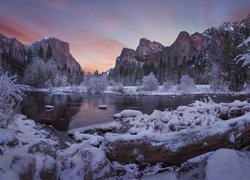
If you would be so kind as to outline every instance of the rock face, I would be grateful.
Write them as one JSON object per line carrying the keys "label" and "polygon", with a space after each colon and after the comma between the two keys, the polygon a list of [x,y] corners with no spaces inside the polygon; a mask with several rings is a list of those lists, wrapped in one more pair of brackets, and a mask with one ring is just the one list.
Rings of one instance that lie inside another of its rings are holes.
{"label": "rock face", "polygon": [[57,64],[61,71],[66,71],[69,75],[83,73],[80,65],[74,58],[70,53],[69,44],[53,37],[47,37],[40,41],[38,41],[30,45],[25,45],[20,42],[14,38],[9,38],[1,34],[0,35],[0,66],[3,67],[4,71],[7,71],[12,74],[16,74],[21,77],[25,68],[25,67],[29,62],[34,61],[39,58],[44,59],[45,61],[51,58],[55,60]]}
{"label": "rock face", "polygon": [[[42,40],[36,42],[30,46],[26,46],[26,48],[28,52],[31,51],[33,56],[39,56],[40,47],[41,49],[42,47],[43,54],[43,58],[48,58],[48,56],[50,56],[52,56],[56,61],[58,65],[61,69],[65,67],[66,68],[72,72],[75,71],[80,72],[81,70],[81,68],[79,64],[73,57],[70,53],[69,46],[69,44],[53,37],[47,37]],[[48,51],[51,47],[52,53],[53,54],[49,55]]]}
{"label": "rock face", "polygon": [[149,40],[145,38],[142,38],[139,43],[139,45],[136,50],[136,55],[137,59],[142,60],[144,60],[149,56],[157,52],[158,52],[162,51],[164,47],[163,45],[159,43],[154,41],[152,42]]}
{"label": "rock face", "polygon": [[224,81],[236,81],[241,83],[245,80],[246,73],[246,69],[241,69],[235,65],[234,59],[237,55],[246,51],[246,47],[239,47],[237,46],[250,36],[250,16],[240,22],[232,23],[225,23],[216,28],[213,27],[201,33],[197,32],[191,35],[184,31],[180,32],[177,38],[172,45],[166,47],[156,42],[152,42],[146,39],[141,39],[139,45],[134,52],[131,48],[128,52],[123,49],[121,55],[117,58],[115,67],[112,71],[111,75],[114,79],[123,81],[126,84],[130,79],[134,84],[138,81],[141,81],[142,77],[152,72],[155,74],[160,82],[167,80],[171,80],[178,83],[182,75],[187,74],[194,78],[196,83],[208,83],[211,79],[215,78],[211,72],[213,65],[218,65],[218,70]]}
{"label": "rock face", "polygon": [[1,34],[0,35],[0,49],[4,51],[10,55],[12,57],[16,59],[22,63],[26,62],[25,61],[25,54],[26,52],[25,45],[24,45],[16,39],[14,38],[8,38],[5,36]]}

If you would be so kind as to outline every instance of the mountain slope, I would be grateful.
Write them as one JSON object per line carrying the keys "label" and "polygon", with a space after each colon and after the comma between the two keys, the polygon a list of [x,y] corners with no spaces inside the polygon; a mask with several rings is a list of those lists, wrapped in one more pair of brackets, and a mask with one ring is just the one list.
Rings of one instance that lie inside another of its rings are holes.
{"label": "mountain slope", "polygon": [[71,54],[69,48],[69,44],[53,37],[47,37],[40,41],[38,41],[30,45],[25,45],[20,42],[14,38],[9,38],[1,34],[0,35],[0,65],[4,71],[8,71],[11,74],[17,74],[20,80],[23,75],[26,66],[31,63],[36,61],[37,59],[41,59],[47,62],[50,58],[55,62],[58,67],[60,71],[65,72],[68,77],[69,78],[76,75],[82,75],[83,73],[80,65],[74,58]]}
{"label": "mountain slope", "polygon": [[[230,23],[225,23],[218,27],[217,28],[213,27],[201,33],[197,32],[191,35],[184,31],[180,32],[177,38],[173,44],[167,47],[160,45],[159,48],[151,48],[152,44],[150,41],[146,41],[148,43],[140,43],[145,41],[146,39],[141,39],[138,47],[134,50],[127,51],[123,48],[121,55],[116,60],[116,64],[111,77],[126,84],[134,84],[142,79],[143,76],[149,74],[150,72],[154,72],[160,82],[170,80],[178,83],[182,75],[187,74],[194,78],[196,83],[208,83],[215,78],[219,78],[226,82],[230,83],[233,81],[237,81],[236,86],[232,89],[240,89],[246,79],[246,69],[241,69],[233,60],[237,55],[246,51],[248,47],[238,47],[238,45],[248,38],[250,34],[250,16],[240,22]],[[215,68],[219,77],[213,77],[215,73],[211,73]]]}

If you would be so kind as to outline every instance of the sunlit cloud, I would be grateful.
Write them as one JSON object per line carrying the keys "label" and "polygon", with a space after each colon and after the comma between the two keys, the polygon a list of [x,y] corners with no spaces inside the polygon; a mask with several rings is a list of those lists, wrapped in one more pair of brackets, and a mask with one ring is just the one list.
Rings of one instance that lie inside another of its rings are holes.
{"label": "sunlit cloud", "polygon": [[22,24],[16,21],[6,17],[2,16],[0,16],[0,33],[2,33],[10,37],[14,37],[18,39],[24,43],[27,44],[34,42],[34,39],[40,39],[43,37],[38,33],[37,33],[30,28],[25,26]]}
{"label": "sunlit cloud", "polygon": [[175,0],[159,0],[155,1],[149,0],[128,0],[124,1],[120,0],[112,1],[114,0],[93,0],[89,1],[81,0],[45,0],[39,1],[27,0],[23,0],[21,4],[18,0],[11,0],[1,2],[0,11],[0,32],[10,37],[15,37],[25,44],[34,42],[46,36],[52,36],[70,43],[70,50],[72,54],[84,69],[92,71],[96,69],[100,71],[105,71],[114,66],[116,58],[120,53],[123,47],[133,48],[134,49],[138,46],[140,38],[146,38],[152,41],[157,41],[166,46],[173,43],[180,31],[186,31],[190,33],[201,32],[212,26],[217,26],[226,21],[238,21],[247,16],[250,12],[250,2],[247,0],[223,0],[219,1],[213,0],[191,0],[187,1]]}
{"label": "sunlit cloud", "polygon": [[227,20],[231,22],[235,22],[243,19],[247,17],[248,14],[249,16],[250,12],[250,5],[248,6],[241,8],[243,9],[238,9],[234,10],[232,14]]}

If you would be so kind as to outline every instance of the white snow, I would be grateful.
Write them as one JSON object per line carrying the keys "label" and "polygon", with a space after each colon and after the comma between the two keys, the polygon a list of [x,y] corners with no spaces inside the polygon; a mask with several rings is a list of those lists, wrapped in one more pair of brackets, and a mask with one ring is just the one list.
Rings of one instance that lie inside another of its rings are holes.
{"label": "white snow", "polygon": [[[223,134],[230,129],[230,125],[234,124],[238,127],[240,131],[246,127],[250,124],[250,112],[249,112],[242,116],[225,121],[218,118],[217,114],[220,104],[212,103],[204,103],[198,101],[191,106],[187,106],[186,109],[182,107],[180,112],[176,110],[171,112],[169,111],[161,112],[157,111],[150,115],[142,115],[135,117],[131,117],[123,119],[122,120],[129,123],[129,131],[125,134],[108,133],[104,136],[104,140],[107,142],[123,141],[138,140],[147,138],[152,146],[156,146],[164,144],[164,148],[174,151],[176,151],[184,146],[193,144],[193,142],[202,140],[206,138],[207,136]],[[170,125],[176,128],[172,131]],[[190,136],[186,137],[185,134],[190,134]],[[233,142],[233,137],[229,137]],[[243,105],[246,102],[242,102]]]}
{"label": "white snow", "polygon": [[174,172],[169,172],[167,171],[162,173],[156,174],[145,176],[142,177],[142,180],[157,180],[155,179],[160,180],[177,180],[178,178],[176,177],[176,173]]}
{"label": "white snow", "polygon": [[227,149],[219,149],[212,154],[208,160],[206,167],[206,179],[209,180],[219,180],[223,179],[230,180],[248,180],[250,176],[250,170],[249,172],[250,162],[250,157],[249,153],[241,152],[233,150]]}
{"label": "white snow", "polygon": [[[113,168],[125,171],[124,179],[132,179],[137,178],[140,174],[140,168],[135,164],[120,164],[117,162],[110,163],[105,154],[105,142],[124,141],[147,139],[152,146],[165,145],[162,147],[172,151],[177,151],[184,146],[193,144],[195,141],[203,140],[208,136],[221,134],[227,132],[229,128],[233,125],[240,131],[246,128],[250,125],[250,115],[249,108],[250,104],[246,101],[236,101],[229,103],[215,103],[210,100],[205,102],[197,101],[187,106],[180,106],[176,110],[154,111],[151,115],[144,114],[140,111],[136,110],[124,110],[114,116],[118,119],[118,122],[113,122],[94,125],[70,130],[67,133],[73,135],[74,143],[68,143],[69,148],[57,150],[58,158],[54,159],[50,156],[39,153],[32,154],[36,159],[36,179],[39,179],[39,171],[43,168],[50,169],[56,165],[59,179],[83,179],[93,174],[92,178],[97,179],[104,178],[106,174],[111,172]],[[33,121],[28,119],[22,115],[16,115],[14,120],[7,128],[0,128],[0,149],[4,152],[0,157],[0,179],[18,179],[17,174],[9,169],[13,156],[27,154],[28,148],[32,145],[41,141],[45,141],[53,146],[58,145],[58,139]],[[216,151],[190,159],[189,162],[197,162],[207,157],[208,161],[206,167],[206,179],[248,179],[250,176],[250,157],[249,153],[245,153],[237,151],[224,149],[220,149]],[[150,173],[154,174],[160,170],[158,164],[147,168],[143,173],[148,174],[141,179],[176,179],[177,175],[175,171],[169,171],[155,175],[150,175]],[[240,109],[244,110],[246,114],[239,117],[230,119],[226,121],[219,118],[220,114],[226,114],[230,117],[230,113]],[[95,133],[99,130],[103,132],[122,128],[124,124],[119,121],[127,122],[128,131],[122,134],[112,133],[106,133],[102,136]],[[228,139],[233,143],[240,134],[230,134]],[[13,147],[6,145],[13,140],[18,139],[18,144]],[[134,149],[134,153],[138,155],[138,159],[143,158],[140,149]],[[206,141],[203,146],[210,145]],[[91,131],[92,134],[86,134]]]}
{"label": "white snow", "polygon": [[[43,141],[47,142],[52,145],[54,145],[58,143],[58,141],[52,136],[48,139],[49,132],[46,131],[38,128],[33,120],[26,120],[26,117],[22,115],[16,115],[13,122],[6,128],[0,128],[1,140],[3,142],[5,142],[3,146],[2,147],[3,152],[3,156],[0,155],[0,162],[4,162],[5,163],[0,163],[0,169],[2,169],[2,171],[0,171],[0,177],[5,177],[4,179],[9,176],[10,177],[15,176],[11,170],[9,169],[13,157],[17,155],[23,155],[27,154],[28,149],[30,145],[34,144],[42,140]],[[19,143],[15,146],[14,147],[10,147],[6,145],[7,142],[13,140],[14,136],[18,141]],[[41,168],[37,163],[38,168],[42,169]],[[37,156],[37,160],[41,159]]]}
{"label": "white snow", "polygon": [[107,109],[109,107],[106,105],[101,105],[97,107],[100,109]]}
{"label": "white snow", "polygon": [[45,39],[44,40],[56,39],[52,36],[47,36],[43,38]]}
{"label": "white snow", "polygon": [[[160,87],[156,90],[152,91],[145,91],[139,86],[123,86],[121,89],[117,90],[118,89],[111,86],[107,86],[107,87],[104,91],[100,91],[99,93],[104,94],[116,94],[120,95],[121,94],[126,95],[141,96],[145,95],[146,96],[158,96],[173,95],[194,94],[243,94],[248,93],[247,91],[235,92],[228,92],[216,90],[212,90],[208,84],[204,84],[206,85],[195,85],[195,88],[191,91],[187,92],[180,90],[179,90],[177,85],[165,90],[163,86],[158,86]],[[67,86],[65,87],[58,87],[44,88],[38,89],[30,87],[26,87],[26,91],[44,92],[55,93],[53,94],[59,93],[57,94],[66,93],[87,93],[88,91],[86,87],[84,86]]]}
{"label": "white snow", "polygon": [[73,134],[77,132],[84,133],[88,131],[104,130],[107,130],[118,129],[122,126],[120,122],[109,122],[105,123],[101,123],[93,125],[83,127],[72,129],[68,131],[68,134]]}
{"label": "white snow", "polygon": [[121,112],[114,115],[113,117],[116,118],[123,118],[134,117],[142,115],[142,112],[137,110],[126,109],[126,110],[121,111]]}
{"label": "white snow", "polygon": [[248,46],[248,45],[250,42],[250,36],[239,45],[237,46],[240,47],[244,45]]}
{"label": "white snow", "polygon": [[114,115],[114,118],[118,119],[129,124],[128,133],[133,134],[141,133],[145,132],[150,133],[167,133],[172,132],[179,131],[183,129],[192,129],[198,127],[205,127],[214,124],[218,122],[222,122],[223,120],[219,118],[220,114],[226,115],[230,117],[233,113],[232,112],[239,108],[246,109],[245,112],[250,112],[245,107],[249,106],[249,103],[245,101],[242,102],[237,100],[231,103],[222,103],[218,104],[213,102],[210,100],[209,102],[195,101],[196,102],[187,106],[180,106],[175,110],[166,110],[164,111],[154,110],[152,114],[148,115],[147,114],[143,114],[139,111],[135,110],[124,110],[121,112]]}

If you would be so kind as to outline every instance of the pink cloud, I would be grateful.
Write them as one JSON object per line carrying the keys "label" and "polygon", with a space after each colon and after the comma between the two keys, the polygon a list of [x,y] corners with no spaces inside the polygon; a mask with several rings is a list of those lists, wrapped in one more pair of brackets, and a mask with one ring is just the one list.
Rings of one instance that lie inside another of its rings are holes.
{"label": "pink cloud", "polygon": [[40,2],[42,5],[52,8],[64,11],[66,11],[68,6],[70,2],[71,1],[65,0],[44,0]]}
{"label": "pink cloud", "polygon": [[43,37],[38,33],[36,32],[24,25],[12,19],[2,16],[0,16],[0,32],[8,36],[17,38],[18,39],[24,43],[27,44],[34,42],[34,40],[40,39]]}
{"label": "pink cloud", "polygon": [[229,16],[228,21],[233,22],[239,21],[247,17],[248,14],[249,16],[250,12],[250,6],[247,6],[243,8],[238,10],[239,11],[234,11],[230,17]]}

